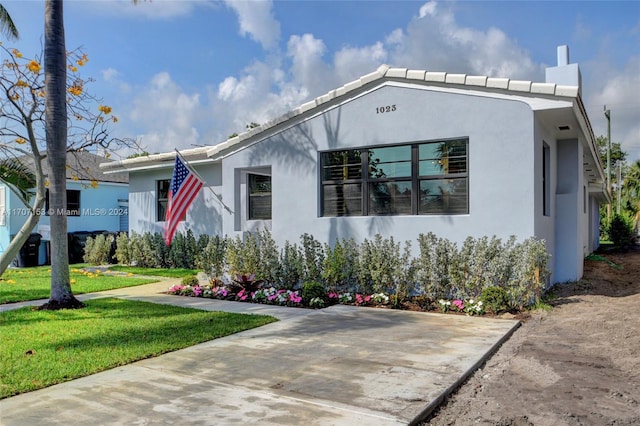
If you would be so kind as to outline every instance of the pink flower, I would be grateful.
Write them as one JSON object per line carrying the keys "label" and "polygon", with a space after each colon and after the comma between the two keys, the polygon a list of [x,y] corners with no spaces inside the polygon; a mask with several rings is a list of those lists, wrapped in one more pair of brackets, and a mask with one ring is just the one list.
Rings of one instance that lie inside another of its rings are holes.
{"label": "pink flower", "polygon": [[330,299],[334,299],[335,297],[335,299],[339,298],[339,297],[338,293],[334,292],[330,292],[328,295],[329,300]]}
{"label": "pink flower", "polygon": [[180,293],[184,288],[184,286],[182,285],[173,285],[169,290],[170,293]]}
{"label": "pink flower", "polygon": [[457,299],[452,302],[452,303],[456,308],[460,310],[464,310],[464,305],[462,301],[462,300]]}
{"label": "pink flower", "polygon": [[238,300],[243,301],[247,299],[248,297],[248,293],[247,295],[244,289],[237,293]]}
{"label": "pink flower", "polygon": [[201,296],[199,295],[202,294],[202,288],[198,285],[197,285],[193,287],[193,292],[195,297]]}

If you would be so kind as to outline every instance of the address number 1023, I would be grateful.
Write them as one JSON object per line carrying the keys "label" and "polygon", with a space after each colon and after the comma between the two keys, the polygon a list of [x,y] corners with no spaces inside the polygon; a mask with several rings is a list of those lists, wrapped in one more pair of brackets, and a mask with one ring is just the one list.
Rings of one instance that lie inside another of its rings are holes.
{"label": "address number 1023", "polygon": [[397,110],[396,105],[397,104],[392,104],[394,105],[390,105],[378,107],[376,109],[376,113],[378,114],[394,112]]}

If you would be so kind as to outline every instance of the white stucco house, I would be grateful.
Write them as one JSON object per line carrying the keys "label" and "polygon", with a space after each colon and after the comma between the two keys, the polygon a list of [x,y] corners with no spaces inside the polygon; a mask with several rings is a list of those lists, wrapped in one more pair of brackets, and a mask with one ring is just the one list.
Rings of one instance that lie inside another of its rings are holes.
{"label": "white stucco house", "polygon": [[[203,189],[178,230],[232,236],[266,227],[281,246],[286,241],[298,241],[302,233],[310,233],[321,242],[333,243],[340,238],[368,239],[377,233],[398,241],[415,240],[419,233],[433,232],[460,244],[468,237],[495,236],[505,239],[514,234],[520,240],[533,236],[545,240],[551,256],[552,283],[578,279],[583,273],[583,258],[599,246],[599,204],[610,200],[591,125],[581,98],[580,73],[577,64],[570,64],[567,46],[558,47],[558,66],[547,69],[545,83],[381,66],[375,71],[315,99],[281,117],[214,146],[191,149],[180,152],[213,191]],[[129,227],[136,232],[162,232],[168,182],[171,177],[175,153],[164,153],[100,165],[106,173],[129,171]]]}

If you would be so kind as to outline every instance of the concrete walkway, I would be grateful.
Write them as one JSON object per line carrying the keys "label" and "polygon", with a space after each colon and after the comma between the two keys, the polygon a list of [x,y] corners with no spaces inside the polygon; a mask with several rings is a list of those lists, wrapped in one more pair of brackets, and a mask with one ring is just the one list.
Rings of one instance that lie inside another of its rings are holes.
{"label": "concrete walkway", "polygon": [[240,424],[281,425],[379,425],[413,424],[430,412],[495,350],[519,325],[518,321],[337,305],[321,310],[313,310],[165,295],[160,293],[179,280],[175,280],[85,295],[78,298],[115,297],[178,305],[208,310],[268,314],[280,318],[278,322],[72,381],[0,401],[0,424],[5,425],[127,425],[132,424],[217,425]]}

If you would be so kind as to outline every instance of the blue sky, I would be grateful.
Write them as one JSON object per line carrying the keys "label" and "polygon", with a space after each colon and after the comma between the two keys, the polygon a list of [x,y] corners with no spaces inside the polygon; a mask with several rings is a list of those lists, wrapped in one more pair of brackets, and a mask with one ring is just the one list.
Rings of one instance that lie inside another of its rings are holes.
{"label": "blue sky", "polygon": [[[153,153],[219,143],[232,133],[243,131],[246,123],[265,121],[376,69],[380,64],[426,70],[544,81],[544,67],[556,65],[556,46],[569,44],[571,60],[580,64],[583,78],[583,98],[596,136],[607,134],[603,105],[611,109],[612,141],[621,142],[632,160],[640,159],[640,1],[267,1],[155,0],[134,5],[129,0],[67,0],[64,7],[67,50],[81,47],[91,59],[81,74],[95,79],[89,90],[112,107],[119,120],[113,132],[120,137],[136,137]],[[43,29],[43,1],[1,0],[21,32],[21,41],[4,44],[17,47],[28,57],[40,52]]]}

